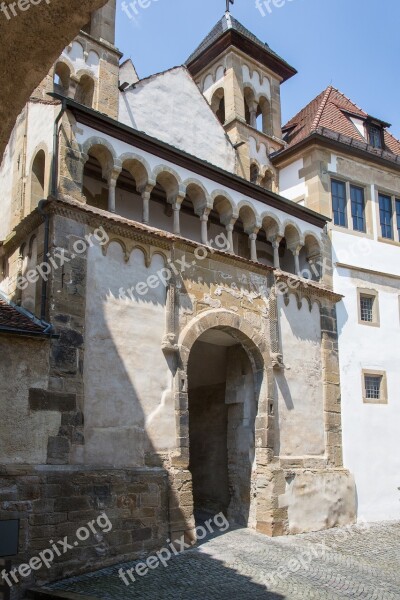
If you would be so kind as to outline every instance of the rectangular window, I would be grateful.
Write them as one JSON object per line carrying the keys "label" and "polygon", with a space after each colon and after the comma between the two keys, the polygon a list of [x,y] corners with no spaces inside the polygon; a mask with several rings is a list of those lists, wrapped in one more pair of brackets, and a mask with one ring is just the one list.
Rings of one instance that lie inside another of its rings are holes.
{"label": "rectangular window", "polygon": [[353,228],[355,231],[366,232],[365,223],[365,206],[364,191],[362,188],[354,186],[350,186],[351,198],[351,208],[353,224]]}
{"label": "rectangular window", "polygon": [[368,138],[369,144],[375,148],[383,149],[382,148],[383,144],[382,143],[382,130],[378,127],[370,125],[368,128]]}
{"label": "rectangular window", "polygon": [[396,199],[396,213],[397,225],[398,237],[398,241],[400,241],[400,199]]}
{"label": "rectangular window", "polygon": [[379,295],[378,291],[371,289],[362,289],[358,288],[358,302],[359,324],[380,327],[379,301]]}
{"label": "rectangular window", "polygon": [[365,390],[366,394],[365,396],[367,400],[380,400],[381,398],[382,376],[378,376],[366,375],[365,378]]}
{"label": "rectangular window", "polygon": [[373,310],[374,298],[363,295],[361,295],[360,302],[361,321],[369,322],[373,323]]}
{"label": "rectangular window", "polygon": [[362,374],[363,382],[363,393],[364,403],[377,404],[388,404],[386,373],[383,371],[377,371],[363,370]]}
{"label": "rectangular window", "polygon": [[332,180],[332,207],[334,219],[334,224],[343,227],[347,227],[346,204],[346,187],[345,183],[338,181]]}
{"label": "rectangular window", "polygon": [[389,239],[393,239],[393,234],[392,211],[392,201],[390,196],[379,194],[379,200],[380,218],[382,237]]}

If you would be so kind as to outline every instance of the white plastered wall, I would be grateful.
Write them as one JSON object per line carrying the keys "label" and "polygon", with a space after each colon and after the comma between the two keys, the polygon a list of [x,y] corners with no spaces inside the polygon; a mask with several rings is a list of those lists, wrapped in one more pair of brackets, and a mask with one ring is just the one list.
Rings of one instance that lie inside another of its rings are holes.
{"label": "white plastered wall", "polygon": [[164,260],[158,253],[153,257],[150,267],[146,267],[142,250],[136,249],[130,254],[129,262],[125,262],[121,245],[112,241],[105,257],[100,247],[96,246],[89,249],[86,312],[85,364],[84,373],[85,395],[85,461],[91,463],[142,466],[146,452],[175,448],[175,408],[172,392],[172,375],[161,347],[165,326],[166,287],[161,283],[143,296],[129,290],[163,268]]}

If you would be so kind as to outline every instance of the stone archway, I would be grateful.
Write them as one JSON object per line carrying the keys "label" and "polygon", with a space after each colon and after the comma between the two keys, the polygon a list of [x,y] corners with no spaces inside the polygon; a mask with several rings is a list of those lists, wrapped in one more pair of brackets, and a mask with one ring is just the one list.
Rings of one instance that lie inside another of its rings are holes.
{"label": "stone archway", "polygon": [[[260,513],[257,490],[258,486],[259,463],[266,464],[269,445],[272,449],[273,413],[273,389],[271,360],[265,337],[240,315],[223,309],[208,310],[194,318],[182,331],[178,341],[179,355],[179,366],[176,376],[177,437],[179,453],[179,475],[190,482],[191,504],[186,506],[186,516],[196,508],[196,502],[207,500],[201,494],[208,482],[215,483],[215,477],[208,478],[204,469],[200,476],[200,491],[195,461],[190,454],[190,442],[201,434],[202,426],[201,422],[190,431],[190,406],[199,415],[199,396],[201,402],[201,392],[198,384],[202,373],[192,367],[191,360],[205,352],[203,345],[227,347],[225,359],[227,366],[225,381],[215,383],[219,389],[219,412],[227,417],[226,432],[221,430],[227,441],[227,465],[219,465],[220,474],[226,467],[229,490],[229,498],[226,489],[215,489],[208,499],[210,511],[215,500],[214,510],[222,509],[233,522],[256,529],[260,520],[264,520]],[[207,405],[212,406],[212,383],[209,379]],[[215,443],[220,422],[213,434]]]}

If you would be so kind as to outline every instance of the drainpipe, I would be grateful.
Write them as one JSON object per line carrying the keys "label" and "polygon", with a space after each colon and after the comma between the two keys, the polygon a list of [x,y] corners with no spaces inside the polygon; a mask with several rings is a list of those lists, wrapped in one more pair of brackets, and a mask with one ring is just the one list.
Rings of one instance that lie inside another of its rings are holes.
{"label": "drainpipe", "polygon": [[[49,231],[50,223],[49,214],[44,211],[44,207],[47,202],[47,199],[42,199],[38,205],[38,211],[42,216],[44,220],[45,229],[44,240],[44,247],[43,262],[46,261],[49,250]],[[47,294],[47,278],[43,277],[42,280],[41,306],[40,317],[41,321],[45,321],[46,316]]]}

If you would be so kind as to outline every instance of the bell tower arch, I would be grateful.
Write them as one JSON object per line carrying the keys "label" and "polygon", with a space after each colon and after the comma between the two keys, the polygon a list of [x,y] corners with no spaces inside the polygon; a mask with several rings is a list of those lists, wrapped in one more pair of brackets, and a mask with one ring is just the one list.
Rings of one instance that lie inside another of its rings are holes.
{"label": "bell tower arch", "polygon": [[280,85],[297,73],[292,67],[234,18],[231,13],[227,12],[189,58],[186,64],[204,96],[220,121],[224,118],[223,125],[238,153],[237,174],[251,181],[252,168],[257,167],[259,174],[258,183],[262,184],[265,174],[275,170],[269,160],[269,155],[283,148],[284,144],[282,139]]}

